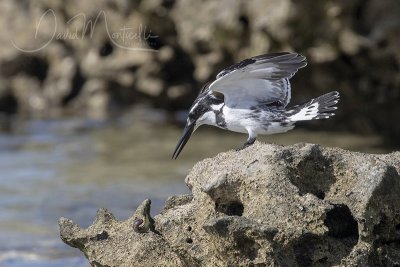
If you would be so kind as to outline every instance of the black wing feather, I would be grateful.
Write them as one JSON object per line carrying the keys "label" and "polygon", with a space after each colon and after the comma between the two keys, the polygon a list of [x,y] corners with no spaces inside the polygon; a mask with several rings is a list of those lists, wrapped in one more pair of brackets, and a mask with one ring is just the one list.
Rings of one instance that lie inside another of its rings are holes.
{"label": "black wing feather", "polygon": [[[255,66],[260,65],[264,63],[273,63],[280,66],[280,71],[273,72],[269,78],[270,79],[277,79],[288,78],[292,77],[297,70],[307,65],[306,57],[295,53],[283,52],[277,53],[272,53],[261,55],[246,59],[229,67],[222,70],[215,78],[218,79],[233,71],[241,69],[253,63]],[[285,77],[289,75],[291,77]]]}

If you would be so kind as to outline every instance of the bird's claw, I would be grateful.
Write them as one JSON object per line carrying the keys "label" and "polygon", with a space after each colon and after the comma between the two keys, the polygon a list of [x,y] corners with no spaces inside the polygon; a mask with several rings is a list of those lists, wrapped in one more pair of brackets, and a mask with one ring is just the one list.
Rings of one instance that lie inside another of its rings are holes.
{"label": "bird's claw", "polygon": [[240,147],[235,149],[236,151],[240,151],[248,147],[250,145],[244,145]]}
{"label": "bird's claw", "polygon": [[254,138],[250,138],[252,139],[247,140],[242,146],[236,149],[236,151],[240,151],[254,144],[254,143],[256,139]]}

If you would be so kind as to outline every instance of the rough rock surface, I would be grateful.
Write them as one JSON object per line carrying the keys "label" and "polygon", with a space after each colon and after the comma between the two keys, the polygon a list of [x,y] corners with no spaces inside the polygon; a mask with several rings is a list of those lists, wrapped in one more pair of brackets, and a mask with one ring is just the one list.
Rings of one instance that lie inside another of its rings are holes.
{"label": "rough rock surface", "polygon": [[[222,1],[170,0],[119,0],[115,1],[98,0],[94,6],[92,0],[47,0],[27,1],[2,0],[0,6],[0,113],[15,113],[28,116],[55,116],[68,112],[101,117],[107,116],[113,107],[147,101],[169,110],[187,108],[202,85],[213,78],[224,67],[244,58],[271,51],[297,51],[308,57],[309,67],[302,70],[294,79],[294,100],[300,102],[331,90],[339,90],[342,97],[339,116],[343,129],[361,132],[374,132],[391,137],[386,139],[400,146],[400,124],[393,123],[400,113],[400,79],[398,74],[400,67],[400,36],[398,32],[400,21],[398,0],[299,1],[289,0],[226,0]],[[24,50],[38,48],[52,38],[55,30],[56,35],[46,47],[34,53],[25,53],[15,48],[10,41]],[[128,33],[137,35],[135,39],[109,38],[113,34],[121,34],[124,27],[129,28]],[[123,49],[116,45],[156,49],[155,53]],[[36,24],[47,10],[54,11],[44,16],[35,39]],[[327,122],[333,130],[337,128],[337,123]],[[146,38],[150,34],[157,37]],[[106,22],[102,13],[108,17]]]}
{"label": "rough rock surface", "polygon": [[383,155],[376,155],[351,152],[336,148],[325,148],[311,144],[301,144],[285,147],[256,142],[253,146],[238,152],[230,151],[202,161],[196,164],[185,180],[193,194],[169,197],[163,211],[152,220],[149,215],[150,201],[145,201],[130,219],[120,222],[116,221],[111,214],[104,210],[100,210],[92,226],[85,230],[67,219],[60,219],[61,238],[66,243],[83,251],[93,266],[339,266],[400,266],[400,152]]}
{"label": "rough rock surface", "polygon": [[173,252],[169,245],[154,228],[154,223],[150,215],[150,200],[145,200],[132,217],[126,221],[122,222],[117,221],[111,213],[105,209],[100,209],[97,213],[95,221],[87,230],[83,230],[73,222],[65,218],[60,218],[61,234],[62,240],[66,243],[81,250],[89,260],[92,266],[182,266],[183,264],[177,254]]}

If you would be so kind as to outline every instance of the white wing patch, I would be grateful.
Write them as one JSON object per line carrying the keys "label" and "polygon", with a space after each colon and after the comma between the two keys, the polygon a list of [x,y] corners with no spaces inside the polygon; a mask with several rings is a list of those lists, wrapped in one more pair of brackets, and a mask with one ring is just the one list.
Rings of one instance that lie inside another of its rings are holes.
{"label": "white wing patch", "polygon": [[312,104],[303,108],[297,113],[287,118],[290,120],[293,121],[298,121],[311,120],[315,118],[319,115],[319,106],[318,102],[316,102]]}
{"label": "white wing patch", "polygon": [[220,103],[222,104],[215,105],[211,105],[211,109],[214,110],[220,110],[224,105],[224,103]]}

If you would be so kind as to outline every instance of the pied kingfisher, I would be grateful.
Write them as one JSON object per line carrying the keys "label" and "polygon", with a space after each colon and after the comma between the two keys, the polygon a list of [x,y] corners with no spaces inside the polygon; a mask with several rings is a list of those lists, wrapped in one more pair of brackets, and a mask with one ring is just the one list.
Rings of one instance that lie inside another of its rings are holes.
{"label": "pied kingfisher", "polygon": [[295,122],[316,119],[324,119],[333,116],[332,111],[338,108],[333,106],[338,103],[339,93],[334,91],[310,100],[306,103],[286,109],[291,97],[291,88],[289,80],[299,69],[307,65],[306,58],[296,53],[281,52],[261,55],[246,59],[223,70],[216,76],[216,80],[204,86],[189,111],[186,125],[175,149],[172,158],[177,158],[192,134],[200,125],[205,124],[240,133],[248,133],[248,139],[238,150],[243,149],[253,144],[258,134],[272,134],[286,132],[294,128]]}

